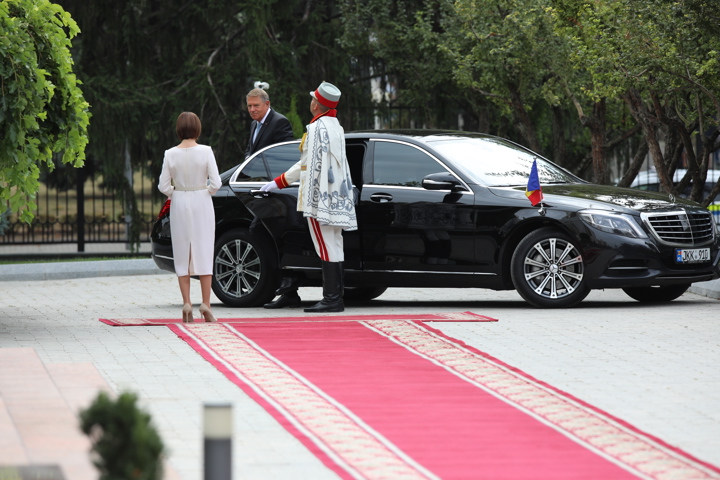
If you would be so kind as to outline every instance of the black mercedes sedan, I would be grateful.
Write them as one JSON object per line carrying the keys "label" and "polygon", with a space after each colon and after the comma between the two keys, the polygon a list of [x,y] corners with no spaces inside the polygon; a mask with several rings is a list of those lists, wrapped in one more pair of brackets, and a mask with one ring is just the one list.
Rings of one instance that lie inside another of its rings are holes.
{"label": "black mercedes sedan", "polygon": [[[681,296],[692,283],[720,277],[720,233],[711,213],[694,202],[664,194],[591,184],[516,143],[493,136],[463,132],[414,130],[346,133],[346,149],[356,193],[358,231],[344,232],[345,258],[345,297],[347,301],[375,299],[390,287],[477,288],[500,290],[515,289],[530,304],[537,307],[571,307],[582,301],[591,289],[622,288],[631,298],[643,302],[667,302]],[[296,209],[298,184],[270,193],[259,192],[261,186],[285,171],[299,159],[298,140],[269,146],[221,175],[224,186],[213,196],[216,220],[213,291],[226,306],[258,307],[272,298],[281,278],[281,269],[294,270],[308,286],[321,285],[321,267],[304,218]],[[151,234],[153,259],[160,268],[174,272],[169,219],[170,202],[165,204]],[[542,204],[533,207],[525,194],[532,163],[535,159],[544,198]]]}

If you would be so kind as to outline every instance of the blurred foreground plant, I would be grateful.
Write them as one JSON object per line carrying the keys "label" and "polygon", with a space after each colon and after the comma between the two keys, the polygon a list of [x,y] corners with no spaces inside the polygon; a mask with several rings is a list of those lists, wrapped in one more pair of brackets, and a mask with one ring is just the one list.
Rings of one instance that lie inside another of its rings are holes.
{"label": "blurred foreground plant", "polygon": [[152,424],[150,415],[142,411],[137,405],[137,395],[125,391],[115,401],[105,392],[101,392],[87,409],[80,412],[80,429],[91,438],[92,445],[93,463],[100,472],[100,480],[156,480],[162,478],[162,456],[164,449],[162,441]]}

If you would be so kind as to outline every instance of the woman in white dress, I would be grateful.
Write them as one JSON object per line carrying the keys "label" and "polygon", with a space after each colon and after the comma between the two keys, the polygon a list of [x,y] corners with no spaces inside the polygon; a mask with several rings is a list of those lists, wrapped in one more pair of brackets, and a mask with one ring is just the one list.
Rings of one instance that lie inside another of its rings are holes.
{"label": "woman in white dress", "polygon": [[207,323],[216,321],[210,307],[210,302],[215,232],[215,217],[211,196],[221,187],[221,181],[213,152],[210,146],[197,144],[201,131],[201,123],[197,115],[191,112],[182,112],[176,121],[176,130],[181,143],[177,146],[165,151],[162,171],[158,187],[161,192],[171,198],[170,218],[174,263],[183,301],[182,318],[185,323],[193,322],[192,303],[190,297],[190,275],[199,275],[202,294],[202,301],[199,310]]}

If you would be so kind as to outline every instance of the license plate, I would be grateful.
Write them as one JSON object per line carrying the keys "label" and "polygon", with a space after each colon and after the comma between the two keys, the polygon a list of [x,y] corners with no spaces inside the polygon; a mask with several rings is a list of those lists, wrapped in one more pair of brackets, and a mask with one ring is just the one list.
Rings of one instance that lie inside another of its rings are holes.
{"label": "license plate", "polygon": [[676,263],[695,263],[710,262],[710,248],[703,248],[701,249],[676,249]]}

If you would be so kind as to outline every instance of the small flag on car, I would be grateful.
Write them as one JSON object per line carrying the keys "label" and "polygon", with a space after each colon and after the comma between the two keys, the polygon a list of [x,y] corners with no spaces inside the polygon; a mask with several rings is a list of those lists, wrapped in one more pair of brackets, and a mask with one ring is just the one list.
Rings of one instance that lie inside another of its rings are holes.
{"label": "small flag on car", "polygon": [[532,165],[530,174],[527,185],[526,191],[526,195],[530,201],[533,207],[539,203],[543,200],[543,196],[542,191],[539,180],[537,168],[536,159],[535,158]]}

